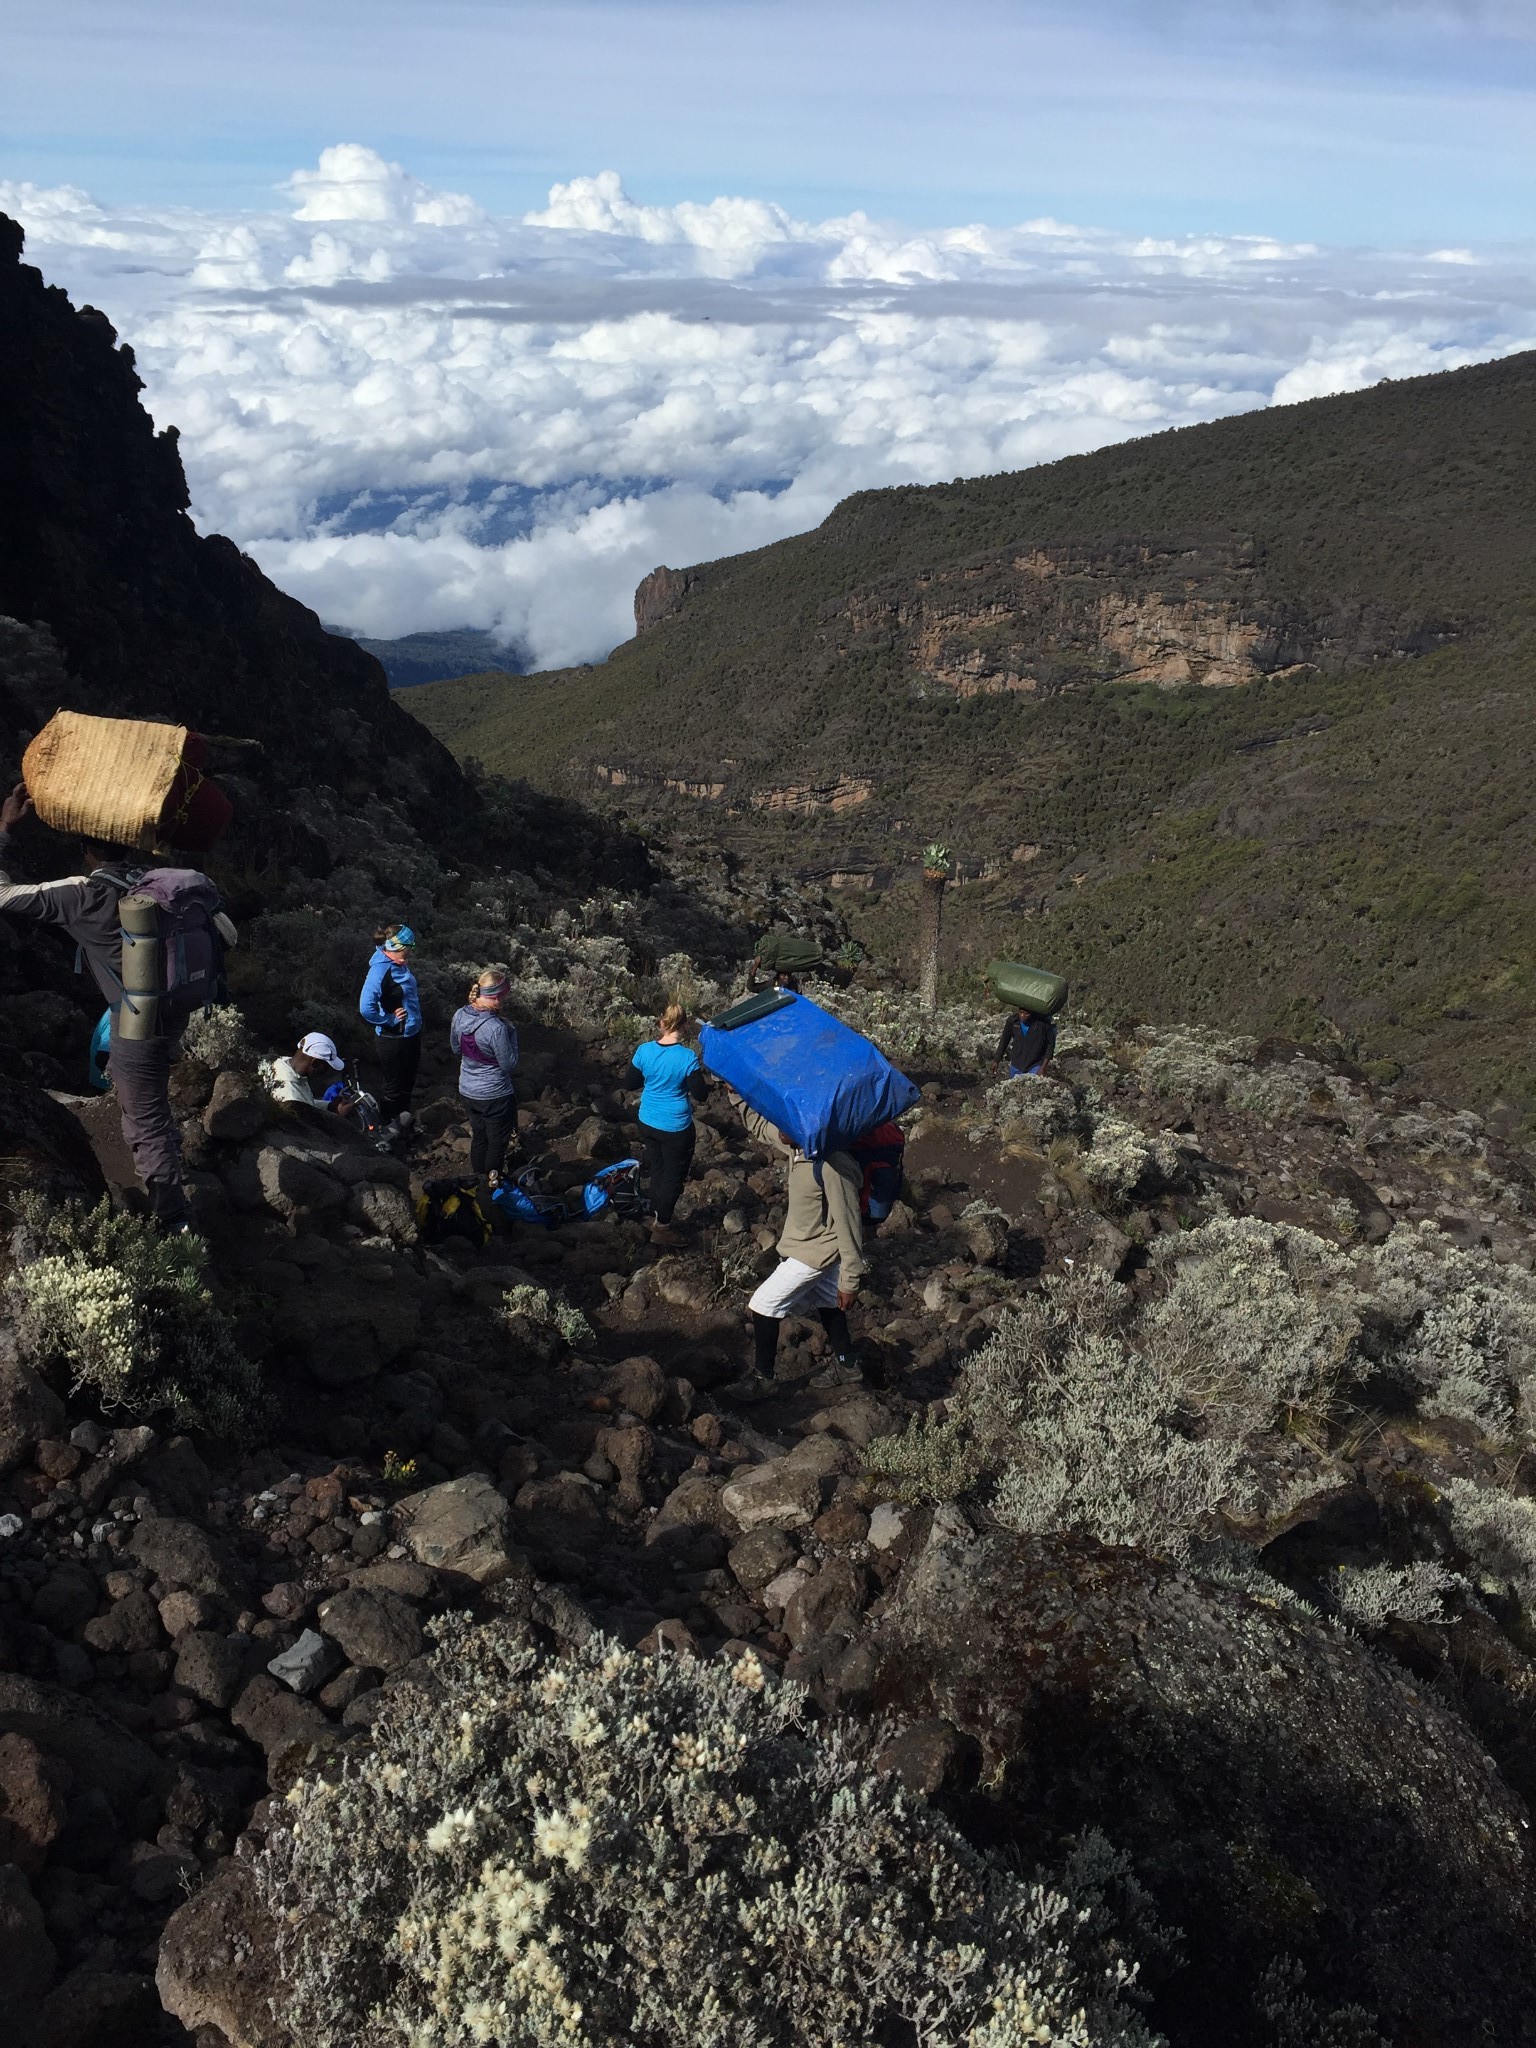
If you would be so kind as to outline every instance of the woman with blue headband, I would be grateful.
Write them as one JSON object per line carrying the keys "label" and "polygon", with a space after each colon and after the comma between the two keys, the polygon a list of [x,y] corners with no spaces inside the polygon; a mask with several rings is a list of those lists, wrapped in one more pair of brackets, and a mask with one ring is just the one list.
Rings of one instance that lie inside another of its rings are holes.
{"label": "woman with blue headband", "polygon": [[412,1122],[410,1106],[420,1064],[422,1019],[420,995],[410,964],[417,937],[409,925],[391,925],[380,928],[359,1002],[360,1015],[375,1029],[378,1062],[381,1074],[380,1110],[385,1136],[398,1137]]}

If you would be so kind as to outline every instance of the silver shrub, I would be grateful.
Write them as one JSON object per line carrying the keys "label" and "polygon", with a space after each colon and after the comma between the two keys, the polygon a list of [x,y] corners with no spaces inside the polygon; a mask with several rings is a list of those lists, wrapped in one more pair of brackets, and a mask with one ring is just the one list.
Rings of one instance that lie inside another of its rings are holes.
{"label": "silver shrub", "polygon": [[1336,1608],[1347,1623],[1368,1633],[1382,1630],[1392,1619],[1435,1624],[1447,1620],[1447,1597],[1468,1590],[1462,1576],[1435,1562],[1419,1561],[1406,1566],[1339,1567],[1331,1586]]}
{"label": "silver shrub", "polygon": [[1450,1479],[1441,1491],[1441,1501],[1455,1539],[1474,1561],[1483,1584],[1509,1588],[1526,1608],[1536,1607],[1536,1502],[1463,1478]]}
{"label": "silver shrub", "polygon": [[186,1025],[181,1043],[185,1055],[214,1071],[255,1069],[258,1058],[258,1051],[239,1009],[233,1005],[219,1005],[194,1015]]}
{"label": "silver shrub", "polygon": [[627,1652],[599,1636],[564,1661],[539,1653],[505,1620],[477,1628],[458,1617],[439,1625],[438,1693],[398,1689],[374,1724],[371,1745],[293,1787],[258,1872],[280,1935],[279,2019],[311,2048],[460,2048],[460,2044],[639,2044],[639,2048],[836,2048],[899,2037],[921,2048],[1151,2048],[1151,2038],[1123,1998],[1136,1974],[1107,1930],[1091,1857],[1081,1858],[1084,1888],[1071,1899],[974,1851],[941,1815],[870,1770],[850,1737],[802,1728],[798,1688],[769,1686],[750,1652],[731,1668]]}
{"label": "silver shrub", "polygon": [[1303,1229],[1246,1218],[1219,1217],[1182,1236],[1160,1239],[1152,1260],[1166,1285],[1141,1318],[1140,1335],[1161,1374],[1181,1398],[1197,1407],[1222,1434],[1237,1437],[1267,1425],[1286,1410],[1327,1401],[1338,1382],[1353,1371],[1353,1346],[1360,1324],[1348,1262],[1321,1239]]}

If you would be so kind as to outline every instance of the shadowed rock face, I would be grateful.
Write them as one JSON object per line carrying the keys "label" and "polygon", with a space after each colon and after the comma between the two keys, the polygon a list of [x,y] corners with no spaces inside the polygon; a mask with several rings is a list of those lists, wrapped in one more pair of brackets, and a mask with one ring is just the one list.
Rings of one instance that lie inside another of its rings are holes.
{"label": "shadowed rock face", "polygon": [[980,1746],[982,1791],[970,1797],[967,1821],[1033,1854],[1062,1834],[1097,1826],[1129,1853],[1164,1917],[1184,1931],[1187,1963],[1162,1990],[1155,2016],[1180,2042],[1233,2044],[1263,2039],[1246,1995],[1272,1958],[1298,1958],[1313,1996],[1376,2010],[1393,2041],[1445,2044],[1536,2039],[1526,1960],[1533,1927],[1528,1815],[1465,1726],[1354,1639],[1307,1626],[1147,1556],[1068,1538],[968,1537],[943,1529],[914,1562],[879,1634],[878,1705],[948,1724]]}
{"label": "shadowed rock face", "polygon": [[227,538],[198,535],[187,513],[188,493],[173,426],[159,433],[141,404],[133,357],[100,311],[76,308],[22,260],[22,230],[0,215],[0,476],[0,614],[49,627],[69,680],[46,704],[0,700],[0,725],[11,745],[60,705],[113,715],[164,717],[213,733],[262,742],[262,752],[243,753],[238,767],[273,799],[304,783],[324,783],[359,801],[381,791],[403,802],[420,827],[467,799],[462,777],[446,751],[391,702],[383,670],[353,643],[326,633],[313,613],[280,592]]}

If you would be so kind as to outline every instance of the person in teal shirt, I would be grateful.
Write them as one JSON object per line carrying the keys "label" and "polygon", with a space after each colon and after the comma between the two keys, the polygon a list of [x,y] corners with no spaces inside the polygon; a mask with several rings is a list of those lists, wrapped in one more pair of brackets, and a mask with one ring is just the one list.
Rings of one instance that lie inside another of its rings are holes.
{"label": "person in teal shirt", "polygon": [[691,1165],[695,1146],[693,1104],[703,1099],[706,1084],[699,1056],[687,1040],[691,1035],[691,1020],[684,1006],[670,1002],[659,1020],[657,1037],[638,1046],[625,1076],[626,1086],[641,1089],[638,1114],[654,1213],[651,1241],[661,1245],[681,1245],[685,1240],[672,1226],[672,1217]]}

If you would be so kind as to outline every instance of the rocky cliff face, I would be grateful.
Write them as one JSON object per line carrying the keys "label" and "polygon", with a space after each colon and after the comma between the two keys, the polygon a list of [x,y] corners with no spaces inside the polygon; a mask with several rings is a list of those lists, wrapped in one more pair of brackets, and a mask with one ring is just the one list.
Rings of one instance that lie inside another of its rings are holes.
{"label": "rocky cliff face", "polygon": [[229,540],[198,534],[187,513],[188,493],[173,426],[158,433],[140,402],[133,355],[95,308],[78,309],[22,260],[23,231],[0,215],[0,613],[48,632],[61,655],[62,680],[34,655],[35,688],[11,685],[0,693],[0,741],[8,754],[61,704],[82,710],[165,718],[259,745],[240,750],[237,770],[270,806],[303,784],[323,784],[360,803],[386,792],[428,830],[467,800],[463,778],[448,754],[391,700],[380,664],[348,641],[326,633],[313,613],[280,592]]}

